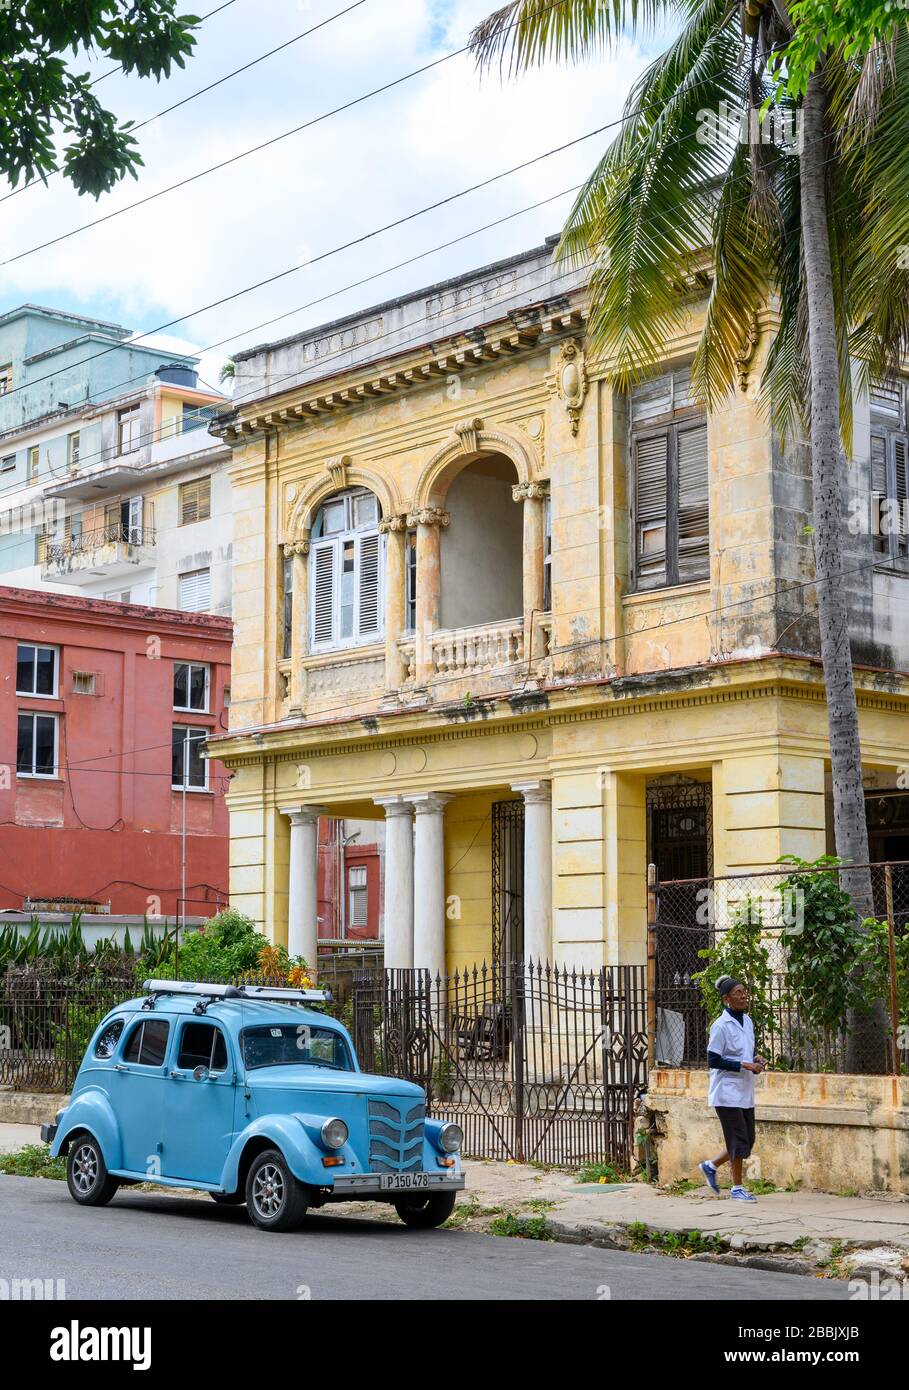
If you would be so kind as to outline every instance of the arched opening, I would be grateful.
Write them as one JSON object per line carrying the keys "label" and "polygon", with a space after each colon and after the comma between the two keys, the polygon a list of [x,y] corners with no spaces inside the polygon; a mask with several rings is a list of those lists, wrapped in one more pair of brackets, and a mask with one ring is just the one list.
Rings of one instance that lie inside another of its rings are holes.
{"label": "arched opening", "polygon": [[353,488],[332,495],[324,500],[315,515],[310,538],[309,627],[311,651],[328,650],[378,641],[383,633],[383,607],[384,549],[379,529],[381,510],[377,497],[366,488]]}
{"label": "arched opening", "polygon": [[443,629],[468,627],[522,617],[523,528],[522,507],[514,502],[511,490],[518,479],[514,464],[502,454],[488,454],[469,462],[455,477],[448,490],[444,504],[451,521],[440,537],[441,592],[440,597],[440,622]]}

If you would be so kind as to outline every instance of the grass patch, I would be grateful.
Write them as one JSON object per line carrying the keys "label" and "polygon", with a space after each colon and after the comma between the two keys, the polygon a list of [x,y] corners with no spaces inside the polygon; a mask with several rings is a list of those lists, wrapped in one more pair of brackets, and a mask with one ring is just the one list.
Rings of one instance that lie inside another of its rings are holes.
{"label": "grass patch", "polygon": [[664,1190],[668,1195],[677,1196],[683,1195],[692,1190],[699,1189],[702,1185],[690,1179],[683,1178],[666,1186]]}
{"label": "grass patch", "polygon": [[64,1157],[51,1158],[49,1146],[42,1144],[29,1144],[14,1152],[0,1154],[0,1173],[10,1175],[47,1178],[64,1181],[66,1174],[66,1161]]}
{"label": "grass patch", "polygon": [[755,1195],[767,1195],[778,1191],[776,1184],[769,1180],[763,1178],[747,1179],[744,1184],[747,1190]]}
{"label": "grass patch", "polygon": [[723,1237],[712,1235],[705,1235],[696,1228],[686,1231],[653,1231],[642,1222],[633,1222],[627,1228],[631,1250],[637,1252],[656,1251],[663,1254],[683,1258],[702,1253],[727,1253],[727,1244]]}
{"label": "grass patch", "polygon": [[501,1206],[484,1206],[474,1198],[457,1204],[453,1213],[442,1225],[447,1229],[461,1229],[472,1219],[482,1217],[499,1215],[503,1210]]}
{"label": "grass patch", "polygon": [[548,1241],[554,1239],[543,1216],[522,1217],[509,1213],[493,1219],[488,1228],[489,1233],[499,1236],[533,1240]]}
{"label": "grass patch", "polygon": [[605,1184],[622,1183],[628,1181],[628,1175],[615,1168],[612,1164],[605,1162],[592,1162],[580,1167],[575,1174],[575,1179],[578,1183],[591,1184]]}

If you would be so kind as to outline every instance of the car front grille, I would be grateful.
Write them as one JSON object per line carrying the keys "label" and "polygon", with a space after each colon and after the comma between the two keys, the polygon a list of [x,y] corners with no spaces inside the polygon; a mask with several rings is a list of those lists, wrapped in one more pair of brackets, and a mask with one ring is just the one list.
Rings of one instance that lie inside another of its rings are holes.
{"label": "car front grille", "polygon": [[417,1171],[421,1170],[424,1132],[425,1107],[424,1103],[394,1102],[370,1100],[368,1104],[369,1144],[369,1167],[371,1172],[390,1173]]}

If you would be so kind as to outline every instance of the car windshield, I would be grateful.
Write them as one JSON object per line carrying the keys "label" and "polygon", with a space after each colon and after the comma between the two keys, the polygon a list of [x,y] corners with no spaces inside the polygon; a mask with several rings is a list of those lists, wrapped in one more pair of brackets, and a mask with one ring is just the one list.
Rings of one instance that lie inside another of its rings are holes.
{"label": "car windshield", "polygon": [[242,1036],[243,1057],[247,1069],[284,1065],[306,1065],[345,1071],[353,1070],[349,1050],[343,1036],[334,1029],[306,1024],[286,1024],[262,1026],[244,1029]]}

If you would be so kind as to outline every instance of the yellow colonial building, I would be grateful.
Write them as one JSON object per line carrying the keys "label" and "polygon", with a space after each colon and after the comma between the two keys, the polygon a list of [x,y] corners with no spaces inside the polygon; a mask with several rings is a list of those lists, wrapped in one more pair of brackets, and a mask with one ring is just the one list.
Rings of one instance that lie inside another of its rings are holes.
{"label": "yellow colonial building", "polygon": [[[805,448],[780,444],[757,400],[768,325],[759,321],[743,350],[736,393],[712,416],[692,396],[689,373],[703,307],[692,283],[689,332],[667,344],[664,369],[626,395],[585,349],[586,291],[580,277],[553,263],[551,244],[289,339],[238,354],[234,411],[213,427],[233,448],[235,644],[230,733],[217,740],[217,754],[231,769],[231,900],[295,953],[315,954],[317,930],[316,852],[320,816],[385,820],[385,964],[439,970],[530,955],[584,967],[644,961],[647,863],[672,879],[765,866],[786,852],[812,859],[829,848],[829,762],[810,535],[810,468]],[[909,606],[901,540],[858,527],[848,561],[866,784],[881,806],[909,763]],[[898,466],[907,413],[903,384],[888,383],[857,408],[855,454],[845,483],[863,516]],[[875,854],[909,858],[909,832],[890,807],[873,822]]]}

